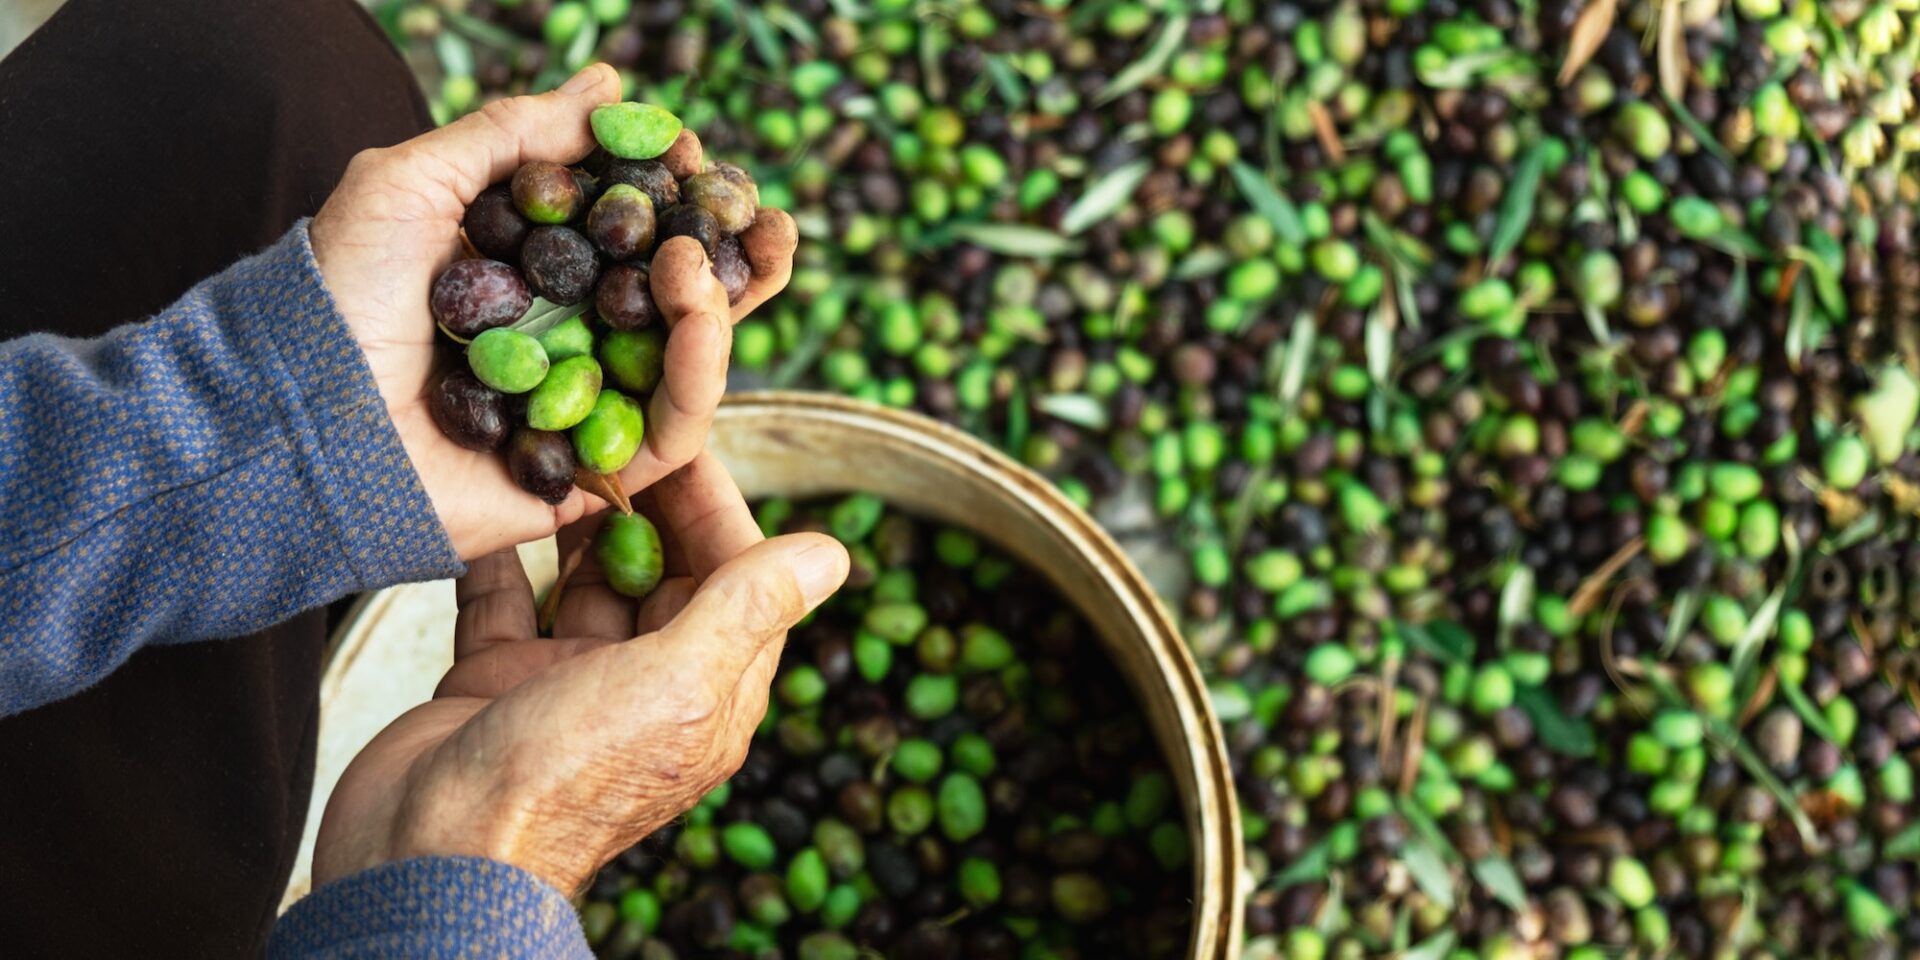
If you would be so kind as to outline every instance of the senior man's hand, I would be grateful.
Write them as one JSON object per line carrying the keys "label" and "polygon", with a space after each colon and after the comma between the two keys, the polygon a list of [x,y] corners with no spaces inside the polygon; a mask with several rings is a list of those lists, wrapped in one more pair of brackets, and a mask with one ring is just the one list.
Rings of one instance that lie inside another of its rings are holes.
{"label": "senior man's hand", "polygon": [[[593,107],[619,100],[620,81],[612,68],[596,64],[551,93],[501,100],[448,126],[396,146],[359,153],[310,226],[312,244],[322,276],[366,356],[405,448],[458,553],[466,560],[549,535],[603,504],[581,491],[552,507],[515,486],[498,455],[465,450],[440,435],[423,399],[434,361],[435,326],[427,306],[432,281],[457,256],[464,208],[483,191],[531,160],[575,163],[595,147],[587,119]],[[662,244],[651,261],[652,291],[670,329],[662,383],[649,402],[645,443],[621,477],[629,493],[644,488],[689,462],[702,447],[725,386],[733,324],[788,283],[798,232],[786,213],[764,208],[741,238],[752,273],[747,295],[731,308],[697,240],[676,237]],[[680,177],[696,172],[703,162],[698,139],[685,132],[662,159]]]}
{"label": "senior man's hand", "polygon": [[[432,700],[395,720],[347,768],[329,802],[317,838],[314,885],[384,862],[422,855],[478,855],[522,867],[569,894],[579,892],[606,861],[678,815],[738,769],[760,720],[788,629],[838,588],[848,572],[848,555],[837,541],[814,533],[764,540],[730,476],[704,453],[640,498],[662,532],[668,575],[645,601],[638,604],[609,590],[591,558],[568,581],[551,640],[536,637],[534,595],[512,549],[479,559],[459,584],[455,661]],[[592,520],[562,531],[562,552],[591,533]]]}

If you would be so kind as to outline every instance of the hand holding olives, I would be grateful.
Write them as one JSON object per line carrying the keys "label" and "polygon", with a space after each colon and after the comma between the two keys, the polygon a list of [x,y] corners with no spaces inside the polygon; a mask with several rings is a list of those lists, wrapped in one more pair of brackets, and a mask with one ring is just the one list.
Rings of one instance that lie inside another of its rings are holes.
{"label": "hand holding olives", "polygon": [[[368,355],[425,488],[463,558],[546,535],[593,504],[573,484],[617,503],[686,464],[701,447],[724,387],[733,322],[786,285],[798,233],[785,213],[756,209],[758,189],[739,167],[707,164],[697,137],[666,110],[623,103],[588,120],[617,90],[606,71],[590,69],[559,90],[492,109],[393,150],[363,155],[312,226],[315,257]],[[390,317],[409,272],[427,283],[426,311],[446,336],[391,334],[406,321]],[[700,224],[692,243],[660,230],[659,212],[681,206]],[[682,203],[685,181],[705,176],[692,194],[728,213],[728,233],[706,207]],[[365,262],[366,250],[388,250],[393,230],[407,230],[408,250]],[[442,252],[460,246],[468,255],[447,265]],[[525,157],[515,170],[498,167],[502,156]],[[513,505],[506,523],[498,517],[501,502]],[[390,224],[396,208],[410,219]]]}
{"label": "hand holding olives", "polygon": [[610,576],[662,576],[656,523],[677,543],[674,604],[640,603],[610,590],[570,590],[559,607],[555,643],[533,642],[534,597],[514,550],[479,557],[458,585],[457,658],[432,700],[395,720],[356,757],[333,790],[313,856],[315,884],[386,862],[418,856],[484,856],[525,869],[565,893],[579,891],[607,859],[685,811],[738,767],[768,698],[772,667],[787,630],[840,586],[849,565],[845,548],[818,533],[764,540],[735,487],[714,459],[699,458],[661,484],[653,518],[611,516]]}

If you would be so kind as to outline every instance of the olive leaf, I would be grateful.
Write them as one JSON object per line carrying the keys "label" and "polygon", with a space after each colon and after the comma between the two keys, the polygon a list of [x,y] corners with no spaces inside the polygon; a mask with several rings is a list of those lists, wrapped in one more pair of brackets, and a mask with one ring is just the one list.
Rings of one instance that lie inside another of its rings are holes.
{"label": "olive leaf", "polygon": [[501,50],[515,50],[524,42],[521,38],[509,31],[492,23],[480,20],[467,13],[443,9],[440,14],[442,22],[473,42]]}
{"label": "olive leaf", "polygon": [[1821,738],[1837,745],[1841,745],[1837,735],[1824,715],[1798,684],[1782,680],[1777,688],[1787,701],[1789,705],[1801,719],[1806,728]]}
{"label": "olive leaf", "polygon": [[1899,860],[1920,860],[1920,822],[1906,828],[1886,841],[1882,848],[1883,858]]}
{"label": "olive leaf", "polygon": [[1456,936],[1452,930],[1443,930],[1403,953],[1401,960],[1444,960],[1452,954]]}
{"label": "olive leaf", "polygon": [[1586,719],[1570,717],[1563,712],[1550,693],[1540,686],[1527,685],[1516,688],[1514,701],[1531,720],[1541,744],[1562,755],[1578,758],[1586,758],[1595,755],[1597,749],[1594,731]]}
{"label": "olive leaf", "polygon": [[808,20],[784,6],[770,5],[764,12],[767,21],[788,35],[797,43],[809,49],[818,49],[821,43],[818,33]]}
{"label": "olive leaf", "polygon": [[1731,166],[1735,163],[1735,158],[1714,133],[1691,112],[1679,96],[1667,94],[1663,91],[1662,96],[1674,117],[1688,132],[1700,146]]}
{"label": "olive leaf", "polygon": [[1139,159],[1110,170],[1091,185],[1082,196],[1071,205],[1062,216],[1061,229],[1065,235],[1072,236],[1113,215],[1126,203],[1151,170],[1151,162],[1145,159]]}
{"label": "olive leaf", "polygon": [[1303,311],[1296,318],[1291,335],[1285,345],[1277,396],[1286,410],[1292,410],[1304,386],[1308,364],[1310,360],[1317,331],[1317,322],[1311,314]]}
{"label": "olive leaf", "polygon": [[1542,139],[1529,148],[1516,167],[1512,181],[1506,186],[1487,257],[1485,272],[1493,276],[1503,261],[1524,236],[1532,220],[1546,157],[1546,141]]}
{"label": "olive leaf", "polygon": [[452,77],[472,77],[474,69],[474,56],[471,45],[466,38],[454,31],[442,31],[434,39],[435,54],[446,75]]}
{"label": "olive leaf", "polygon": [[990,53],[985,56],[984,63],[988,76],[1002,100],[1011,109],[1018,110],[1023,109],[1027,98],[1026,84],[1020,73],[1009,64],[1005,55]]}
{"label": "olive leaf", "polygon": [[1791,246],[1783,253],[1790,259],[1799,261],[1805,265],[1805,272],[1811,276],[1815,295],[1823,312],[1832,317],[1847,317],[1846,299],[1836,270],[1826,259],[1807,247]]}
{"label": "olive leaf", "polygon": [[1669,612],[1665,637],[1660,648],[1659,657],[1664,660],[1671,655],[1690,628],[1704,600],[1704,592],[1699,588],[1691,588],[1676,593]]}
{"label": "olive leaf", "polygon": [[1015,380],[1007,404],[1007,425],[1005,439],[1005,449],[1015,456],[1021,456],[1029,434],[1030,420],[1027,391],[1023,381]]}
{"label": "olive leaf", "polygon": [[1442,910],[1452,910],[1455,904],[1453,878],[1450,870],[1435,849],[1422,838],[1414,837],[1403,844],[1399,852],[1401,860],[1411,877],[1424,893]]}
{"label": "olive leaf", "polygon": [[528,309],[522,316],[507,327],[518,332],[537,337],[557,325],[584,313],[586,309],[584,305],[558,305],[539,297],[535,297]]}
{"label": "olive leaf", "polygon": [[1110,420],[1107,406],[1097,398],[1087,394],[1050,394],[1039,398],[1033,405],[1036,410],[1051,417],[1094,431],[1103,431],[1108,428]]}
{"label": "olive leaf", "polygon": [[1525,620],[1533,603],[1535,578],[1533,569],[1523,563],[1514,563],[1499,596],[1496,629],[1496,648],[1503,651],[1509,649],[1513,630]]}
{"label": "olive leaf", "polygon": [[1145,54],[1124,68],[1104,87],[1096,94],[1093,102],[1095,106],[1103,105],[1139,87],[1150,79],[1163,75],[1166,65],[1185,38],[1191,17],[1183,11],[1171,14],[1163,21],[1160,31]]}
{"label": "olive leaf", "polygon": [[[1078,254],[1080,244],[1051,231],[1038,227],[1016,224],[990,223],[961,223],[947,226],[944,232],[948,237],[969,243],[995,253],[1019,257],[1049,258]],[[924,242],[929,246],[939,246],[939,242],[930,234]]]}
{"label": "olive leaf", "polygon": [[1394,625],[1397,633],[1408,645],[1432,658],[1449,664],[1469,662],[1473,651],[1473,644],[1470,636],[1456,625],[1443,621],[1426,624],[1417,624],[1395,621]]}
{"label": "olive leaf", "polygon": [[601,28],[597,21],[589,20],[575,35],[567,47],[561,60],[566,72],[575,72],[585,67],[590,60],[598,43]]}
{"label": "olive leaf", "polygon": [[1231,258],[1223,249],[1211,246],[1202,246],[1192,251],[1173,266],[1170,275],[1173,279],[1187,281],[1215,275],[1225,270],[1231,263]]}
{"label": "olive leaf", "polygon": [[1758,608],[1733,646],[1730,660],[1731,670],[1736,683],[1740,683],[1750,672],[1756,662],[1762,643],[1772,635],[1786,597],[1787,583],[1784,577],[1782,581]]}
{"label": "olive leaf", "polygon": [[1705,718],[1708,737],[1724,750],[1730,751],[1751,777],[1776,798],[1780,808],[1794,825],[1805,850],[1815,852],[1825,849],[1818,831],[1792,791],[1782,782],[1737,731],[1724,721],[1717,718]]}
{"label": "olive leaf", "polygon": [[1297,208],[1261,174],[1243,161],[1235,161],[1228,168],[1237,188],[1250,204],[1272,224],[1282,243],[1291,246],[1304,245],[1308,239]]}
{"label": "olive leaf", "polygon": [[1331,844],[1329,840],[1322,840],[1305,851],[1284,870],[1267,878],[1267,886],[1274,889],[1284,889],[1303,883],[1313,882],[1326,878],[1331,864]]}
{"label": "olive leaf", "polygon": [[1557,77],[1557,83],[1562,86],[1568,85],[1597,52],[1611,30],[1617,15],[1617,0],[1592,0],[1583,9],[1572,27],[1567,53]]}
{"label": "olive leaf", "polygon": [[1472,871],[1477,881],[1497,899],[1517,913],[1524,913],[1528,903],[1525,887],[1511,863],[1504,856],[1492,855],[1473,863]]}

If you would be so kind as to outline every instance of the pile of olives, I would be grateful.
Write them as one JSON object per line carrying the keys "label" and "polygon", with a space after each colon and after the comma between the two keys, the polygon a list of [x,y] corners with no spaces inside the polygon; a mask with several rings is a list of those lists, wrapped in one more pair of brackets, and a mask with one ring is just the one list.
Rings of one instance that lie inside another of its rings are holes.
{"label": "pile of olives", "polygon": [[578,167],[535,160],[481,194],[465,212],[462,231],[472,256],[455,261],[435,281],[430,296],[430,309],[446,338],[463,350],[464,364],[449,364],[430,390],[430,410],[444,434],[464,448],[504,452],[517,485],[551,504],[564,501],[583,472],[611,480],[636,454],[646,434],[642,400],[661,381],[665,343],[664,323],[650,283],[649,264],[657,245],[685,235],[701,243],[731,303],[744,296],[751,273],[738,234],[752,225],[759,207],[759,190],[751,177],[733,164],[700,164],[698,143],[671,112],[648,103],[618,103],[595,109],[590,121],[599,149]]}
{"label": "pile of olives", "polygon": [[1188,948],[1193,881],[1188,834],[1174,789],[1139,710],[1088,626],[1045,582],[966,532],[892,513],[874,496],[858,494],[833,502],[762,502],[756,514],[768,535],[813,530],[841,538],[853,558],[848,585],[791,635],[768,709],[742,768],[685,816],[627,851],[601,871],[581,911],[585,930],[601,957],[657,960],[770,956],[823,960],[882,956],[896,960],[1176,957]]}

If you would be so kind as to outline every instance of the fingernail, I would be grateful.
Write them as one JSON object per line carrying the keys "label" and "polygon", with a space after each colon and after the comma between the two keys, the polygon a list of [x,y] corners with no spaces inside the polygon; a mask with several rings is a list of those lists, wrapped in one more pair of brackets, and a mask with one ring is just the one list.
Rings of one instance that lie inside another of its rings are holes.
{"label": "fingernail", "polygon": [[593,87],[598,82],[602,64],[592,64],[577,73],[558,89],[560,93],[570,95],[582,93]]}
{"label": "fingernail", "polygon": [[809,608],[816,606],[834,593],[845,580],[848,570],[848,556],[844,548],[834,541],[815,542],[793,559],[794,575]]}

